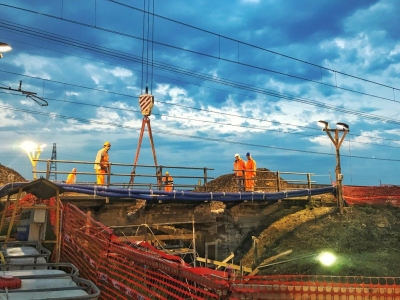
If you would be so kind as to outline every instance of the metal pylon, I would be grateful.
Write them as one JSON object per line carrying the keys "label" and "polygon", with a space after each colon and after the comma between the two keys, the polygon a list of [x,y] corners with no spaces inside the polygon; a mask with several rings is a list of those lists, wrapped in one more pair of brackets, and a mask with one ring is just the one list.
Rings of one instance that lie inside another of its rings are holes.
{"label": "metal pylon", "polygon": [[50,173],[50,177],[48,177],[54,181],[58,180],[57,179],[57,165],[55,161],[57,160],[57,154],[56,147],[56,143],[53,143],[52,156],[51,155]]}

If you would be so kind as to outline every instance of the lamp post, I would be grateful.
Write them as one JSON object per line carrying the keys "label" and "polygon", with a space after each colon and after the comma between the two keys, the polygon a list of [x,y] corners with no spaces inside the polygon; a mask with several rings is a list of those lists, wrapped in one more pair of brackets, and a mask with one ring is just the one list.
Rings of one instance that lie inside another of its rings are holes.
{"label": "lamp post", "polygon": [[[343,205],[342,186],[343,174],[341,173],[340,156],[340,147],[346,135],[349,131],[349,125],[340,122],[335,125],[337,125],[335,129],[330,129],[329,124],[324,121],[318,121],[319,126],[323,127],[323,131],[325,131],[330,139],[334,145],[336,149],[336,180],[337,200],[340,214],[343,214]],[[344,132],[340,138],[339,136],[339,132]],[[332,136],[331,132],[334,132],[334,136]]]}
{"label": "lamp post", "polygon": [[6,52],[11,50],[12,49],[10,45],[6,43],[2,42],[0,42],[0,58],[4,57],[2,56],[2,52]]}
{"label": "lamp post", "polygon": [[32,167],[33,179],[36,180],[37,179],[36,170],[37,161],[35,160],[38,160],[41,153],[46,145],[42,144],[40,145],[32,142],[26,141],[21,144],[21,148],[26,152],[29,158],[32,165]]}

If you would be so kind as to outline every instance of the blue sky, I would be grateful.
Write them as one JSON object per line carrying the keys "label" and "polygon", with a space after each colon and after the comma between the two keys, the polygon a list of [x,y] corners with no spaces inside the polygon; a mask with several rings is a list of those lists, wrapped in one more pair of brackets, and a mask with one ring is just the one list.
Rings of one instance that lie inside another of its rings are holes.
{"label": "blue sky", "polygon": [[[217,177],[231,172],[235,153],[251,152],[259,167],[274,171],[315,173],[319,182],[329,182],[329,173],[334,174],[336,160],[334,147],[326,134],[317,125],[317,121],[326,120],[333,129],[337,122],[348,123],[350,131],[340,149],[344,184],[363,185],[399,184],[400,110],[400,23],[398,18],[400,6],[396,0],[323,1],[271,0],[168,1],[100,0],[8,1],[0,0],[0,41],[12,45],[12,51],[4,53],[0,63],[0,86],[17,89],[21,80],[23,90],[34,92],[48,102],[49,106],[41,106],[17,92],[0,89],[1,127],[0,163],[14,169],[27,178],[32,178],[30,162],[18,146],[25,140],[48,144],[40,158],[49,159],[55,142],[58,160],[92,161],[105,140],[111,142],[110,160],[114,163],[133,164],[142,120],[137,98],[148,88],[155,98],[155,105],[150,116],[158,165],[214,168],[210,176]],[[154,164],[146,131],[144,136],[138,164]],[[66,170],[71,166],[57,165],[59,171]]]}

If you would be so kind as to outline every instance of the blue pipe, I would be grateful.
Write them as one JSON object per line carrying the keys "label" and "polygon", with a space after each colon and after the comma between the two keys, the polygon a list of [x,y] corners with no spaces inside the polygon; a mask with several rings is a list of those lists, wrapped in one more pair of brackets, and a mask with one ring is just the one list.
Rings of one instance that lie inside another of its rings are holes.
{"label": "blue pipe", "polygon": [[[150,201],[158,201],[179,200],[191,202],[192,201],[220,201],[224,202],[247,201],[272,201],[289,198],[296,197],[329,193],[335,193],[336,189],[332,186],[320,188],[269,193],[251,192],[237,193],[215,192],[208,192],[200,193],[187,191],[177,190],[170,192],[155,190],[151,190],[123,189],[104,186],[55,183],[57,186],[61,187],[68,192],[71,192],[115,198],[127,198],[142,199]],[[12,183],[0,187],[0,197],[6,195],[8,190],[12,188],[16,188],[22,186],[27,183]]]}

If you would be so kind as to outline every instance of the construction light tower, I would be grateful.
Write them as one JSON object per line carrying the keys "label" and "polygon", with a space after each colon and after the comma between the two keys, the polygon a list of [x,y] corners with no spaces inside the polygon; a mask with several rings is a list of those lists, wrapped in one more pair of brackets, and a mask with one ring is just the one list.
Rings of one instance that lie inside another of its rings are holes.
{"label": "construction light tower", "polygon": [[50,173],[50,180],[57,181],[57,164],[56,162],[57,158],[56,143],[53,143],[52,156],[51,155]]}
{"label": "construction light tower", "polygon": [[[349,131],[349,126],[346,124],[341,122],[337,123],[335,129],[331,129],[327,121],[320,120],[317,124],[323,128],[322,130],[326,132],[336,149],[336,172],[335,170],[336,178],[336,185],[337,195],[336,195],[340,214],[343,214],[343,188],[342,183],[343,179],[343,175],[341,171],[340,154],[340,147],[345,137]],[[332,136],[331,131],[335,134]],[[339,132],[343,135],[340,137]]]}

